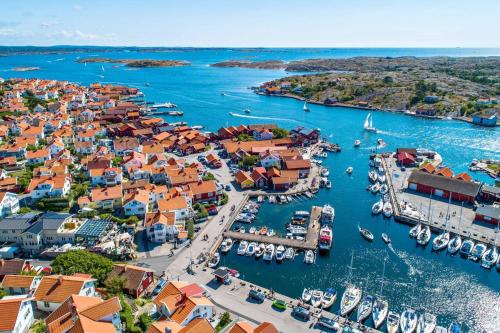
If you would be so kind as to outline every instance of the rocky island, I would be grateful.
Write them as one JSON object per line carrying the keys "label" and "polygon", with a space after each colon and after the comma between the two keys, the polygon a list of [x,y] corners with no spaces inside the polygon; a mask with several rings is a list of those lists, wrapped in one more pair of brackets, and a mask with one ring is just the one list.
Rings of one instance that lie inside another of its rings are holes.
{"label": "rocky island", "polygon": [[417,116],[436,117],[448,116],[453,117],[467,117],[475,113],[491,114],[500,113],[500,57],[473,57],[467,58],[433,57],[420,58],[414,57],[358,57],[343,59],[313,59],[289,62],[284,70],[302,72],[311,71],[324,73],[290,76],[265,83],[255,90],[262,94],[283,96],[307,100],[313,103],[336,106],[350,106],[391,111],[403,111]]}
{"label": "rocky island", "polygon": [[286,67],[286,63],[284,61],[278,60],[254,61],[238,60],[232,60],[226,61],[211,64],[212,67],[231,67],[229,68],[238,67],[242,68],[261,69],[282,69]]}
{"label": "rocky island", "polygon": [[172,60],[168,60],[136,59],[117,59],[97,57],[93,57],[91,58],[85,58],[79,59],[75,62],[82,63],[121,63],[128,67],[144,68],[155,67],[168,67],[185,66],[190,64],[186,61]]}

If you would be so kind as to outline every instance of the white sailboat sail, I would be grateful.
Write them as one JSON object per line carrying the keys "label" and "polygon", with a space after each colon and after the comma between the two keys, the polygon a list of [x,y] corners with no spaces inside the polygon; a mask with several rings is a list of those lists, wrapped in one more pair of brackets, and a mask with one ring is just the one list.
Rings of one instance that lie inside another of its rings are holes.
{"label": "white sailboat sail", "polygon": [[377,132],[377,129],[373,127],[372,113],[368,113],[368,114],[365,120],[364,124],[364,128],[366,131],[373,132]]}

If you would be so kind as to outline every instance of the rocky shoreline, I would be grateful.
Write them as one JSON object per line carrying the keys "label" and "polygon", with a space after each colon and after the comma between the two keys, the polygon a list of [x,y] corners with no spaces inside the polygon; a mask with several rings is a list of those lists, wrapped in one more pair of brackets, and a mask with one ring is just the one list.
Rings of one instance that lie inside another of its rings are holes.
{"label": "rocky shoreline", "polygon": [[176,60],[162,60],[142,59],[138,60],[134,59],[117,59],[97,57],[93,57],[91,58],[84,58],[76,60],[76,62],[81,63],[119,63],[124,64],[128,67],[142,68],[159,67],[171,67],[186,66],[190,64],[189,62]]}
{"label": "rocky shoreline", "polygon": [[211,67],[232,68],[238,67],[239,68],[264,69],[282,69],[286,68],[286,64],[284,61],[280,60],[255,61],[238,60],[233,60],[229,61],[225,61],[216,63],[210,65]]}

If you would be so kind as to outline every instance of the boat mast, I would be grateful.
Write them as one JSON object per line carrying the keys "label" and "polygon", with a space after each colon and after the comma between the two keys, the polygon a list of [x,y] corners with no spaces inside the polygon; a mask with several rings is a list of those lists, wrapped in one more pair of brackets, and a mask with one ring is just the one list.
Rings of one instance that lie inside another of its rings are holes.
{"label": "boat mast", "polygon": [[384,280],[385,274],[385,269],[386,267],[387,255],[384,259],[383,270],[381,282],[379,294],[379,295],[377,296],[382,297],[382,293],[384,282],[385,284],[385,278]]}
{"label": "boat mast", "polygon": [[352,284],[351,283],[352,275],[352,270],[354,269],[353,266],[353,259],[354,251],[351,251],[351,261],[349,267],[348,265],[349,270],[348,279],[348,285]]}

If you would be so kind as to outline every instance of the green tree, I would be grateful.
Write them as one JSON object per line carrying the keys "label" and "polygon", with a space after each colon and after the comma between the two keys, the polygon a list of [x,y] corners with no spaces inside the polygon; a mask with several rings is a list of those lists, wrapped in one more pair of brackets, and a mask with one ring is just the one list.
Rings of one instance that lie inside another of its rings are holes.
{"label": "green tree", "polygon": [[254,155],[249,155],[251,156],[244,156],[240,163],[242,167],[247,168],[251,167],[256,165],[258,160],[258,156]]}
{"label": "green tree", "polygon": [[145,313],[144,313],[139,316],[139,327],[141,328],[143,332],[147,331],[147,330],[151,324],[152,324],[153,320],[149,314]]}
{"label": "green tree", "polygon": [[228,312],[224,312],[221,316],[219,322],[216,327],[216,332],[219,332],[231,322],[230,314]]}
{"label": "green tree", "polygon": [[0,299],[1,299],[6,296],[8,295],[8,293],[5,289],[0,287]]}
{"label": "green tree", "polygon": [[202,177],[203,182],[204,181],[213,180],[215,180],[215,176],[212,173],[208,172]]}
{"label": "green tree", "polygon": [[47,327],[44,320],[37,320],[31,327],[30,332],[39,333],[46,333],[47,331]]}
{"label": "green tree", "polygon": [[70,275],[77,273],[84,273],[92,275],[101,284],[103,284],[108,274],[112,269],[113,264],[111,260],[100,255],[91,253],[84,250],[72,250],[58,256],[56,258],[52,263],[53,272],[57,274]]}
{"label": "green tree", "polygon": [[121,320],[125,327],[124,328],[126,332],[134,333],[138,333],[141,332],[141,328],[135,325],[134,318],[134,317],[131,306],[126,302],[123,295],[119,293],[119,297],[122,308],[122,312],[121,310],[120,315]]}
{"label": "green tree", "polygon": [[273,138],[278,139],[282,138],[287,137],[289,133],[286,129],[280,128],[274,128],[273,130],[272,128]]}
{"label": "green tree", "polygon": [[111,295],[117,295],[121,293],[123,289],[123,287],[126,281],[123,279],[117,276],[115,276],[105,281],[105,285],[107,293]]}
{"label": "green tree", "polygon": [[237,141],[252,141],[253,139],[253,137],[247,134],[241,134],[237,136]]}

